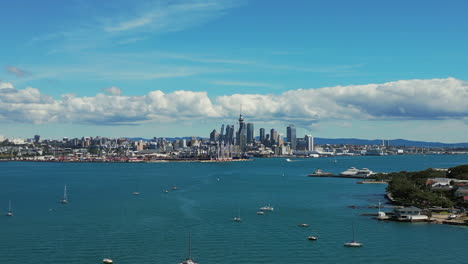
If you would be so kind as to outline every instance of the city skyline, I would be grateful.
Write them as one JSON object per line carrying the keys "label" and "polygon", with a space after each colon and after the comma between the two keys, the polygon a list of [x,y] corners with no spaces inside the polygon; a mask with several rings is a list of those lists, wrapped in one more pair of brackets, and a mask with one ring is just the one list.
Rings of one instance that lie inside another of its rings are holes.
{"label": "city skyline", "polygon": [[324,138],[403,139],[451,143],[468,142],[468,75],[467,69],[468,43],[466,32],[468,20],[463,12],[468,6],[465,1],[453,1],[444,5],[437,1],[394,1],[390,3],[333,1],[299,1],[289,5],[281,2],[200,0],[196,1],[152,1],[101,3],[88,0],[72,1],[66,5],[57,0],[33,1],[20,0],[3,4],[5,23],[0,24],[3,34],[0,67],[0,136],[29,138],[36,134],[51,138],[99,135],[113,137],[132,137],[205,136],[213,129],[236,120],[242,104],[242,113],[248,122],[254,123],[257,137],[260,128],[280,128],[279,134],[287,135],[286,126],[294,124],[298,135],[311,135]]}

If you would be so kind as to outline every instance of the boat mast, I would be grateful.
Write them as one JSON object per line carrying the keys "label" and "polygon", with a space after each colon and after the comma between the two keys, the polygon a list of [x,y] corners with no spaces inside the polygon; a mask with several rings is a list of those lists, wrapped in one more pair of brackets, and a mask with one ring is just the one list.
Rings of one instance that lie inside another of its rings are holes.
{"label": "boat mast", "polygon": [[11,200],[9,200],[9,207],[8,211],[10,214],[12,210],[11,209]]}
{"label": "boat mast", "polygon": [[189,259],[192,259],[191,252],[191,232],[189,232]]}
{"label": "boat mast", "polygon": [[67,187],[65,184],[64,189],[64,193],[63,200],[66,201],[67,199]]}

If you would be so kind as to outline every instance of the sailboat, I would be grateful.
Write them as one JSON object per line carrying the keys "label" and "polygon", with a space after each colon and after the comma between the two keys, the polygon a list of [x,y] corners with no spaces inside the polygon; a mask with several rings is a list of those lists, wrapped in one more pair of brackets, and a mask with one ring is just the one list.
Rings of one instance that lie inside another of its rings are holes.
{"label": "sailboat", "polygon": [[240,210],[239,208],[238,216],[233,218],[233,221],[236,222],[242,222],[242,220],[240,216]]}
{"label": "sailboat", "polygon": [[7,214],[6,212],[6,216],[13,216],[12,210],[11,207],[11,199],[9,202],[9,208]]}
{"label": "sailboat", "polygon": [[67,204],[68,203],[67,192],[67,187],[65,184],[64,189],[64,193],[63,198],[59,201],[63,204]]}
{"label": "sailboat", "polygon": [[363,246],[363,244],[359,242],[358,243],[355,239],[355,231],[354,222],[353,224],[353,229],[352,227],[353,233],[353,240],[344,244],[344,246],[349,247],[359,247]]}
{"label": "sailboat", "polygon": [[192,259],[191,252],[191,233],[189,233],[189,253],[187,258],[178,264],[198,264]]}

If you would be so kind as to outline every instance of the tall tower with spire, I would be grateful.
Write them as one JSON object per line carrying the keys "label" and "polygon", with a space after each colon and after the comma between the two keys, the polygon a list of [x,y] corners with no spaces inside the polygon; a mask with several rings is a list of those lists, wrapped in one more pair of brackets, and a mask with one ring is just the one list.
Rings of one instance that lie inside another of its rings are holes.
{"label": "tall tower with spire", "polygon": [[237,145],[239,145],[241,150],[245,150],[247,142],[247,131],[243,116],[241,110],[242,112],[242,105],[240,109],[239,124],[239,129],[237,133]]}

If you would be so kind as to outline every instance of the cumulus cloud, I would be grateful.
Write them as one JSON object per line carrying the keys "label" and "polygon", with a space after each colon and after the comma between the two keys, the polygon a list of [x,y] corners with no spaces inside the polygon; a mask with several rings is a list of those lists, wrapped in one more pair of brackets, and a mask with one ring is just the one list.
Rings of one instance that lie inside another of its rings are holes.
{"label": "cumulus cloud", "polygon": [[6,69],[6,71],[18,77],[25,77],[30,75],[30,73],[29,72],[14,66],[7,66]]}
{"label": "cumulus cloud", "polygon": [[115,86],[108,88],[102,90],[105,92],[110,95],[121,95],[121,89],[117,87],[113,87]]}
{"label": "cumulus cloud", "polygon": [[235,94],[210,98],[206,92],[178,91],[167,93],[157,90],[141,96],[122,96],[119,88],[111,87],[92,97],[79,97],[69,94],[63,95],[59,100],[40,93],[38,89],[30,87],[18,90],[9,83],[0,83],[0,118],[4,120],[39,123],[56,122],[70,122],[112,125],[157,121],[163,122],[168,121],[220,119],[232,118],[242,104],[244,115],[254,121],[268,121],[272,120],[295,123],[304,126],[310,126],[322,120],[390,120],[458,119],[468,120],[468,83],[454,78],[445,79],[407,80],[376,84],[340,86],[311,89],[290,90],[278,95],[268,94]]}
{"label": "cumulus cloud", "polygon": [[1,82],[0,80],[0,89],[13,89],[13,84],[9,82]]}

